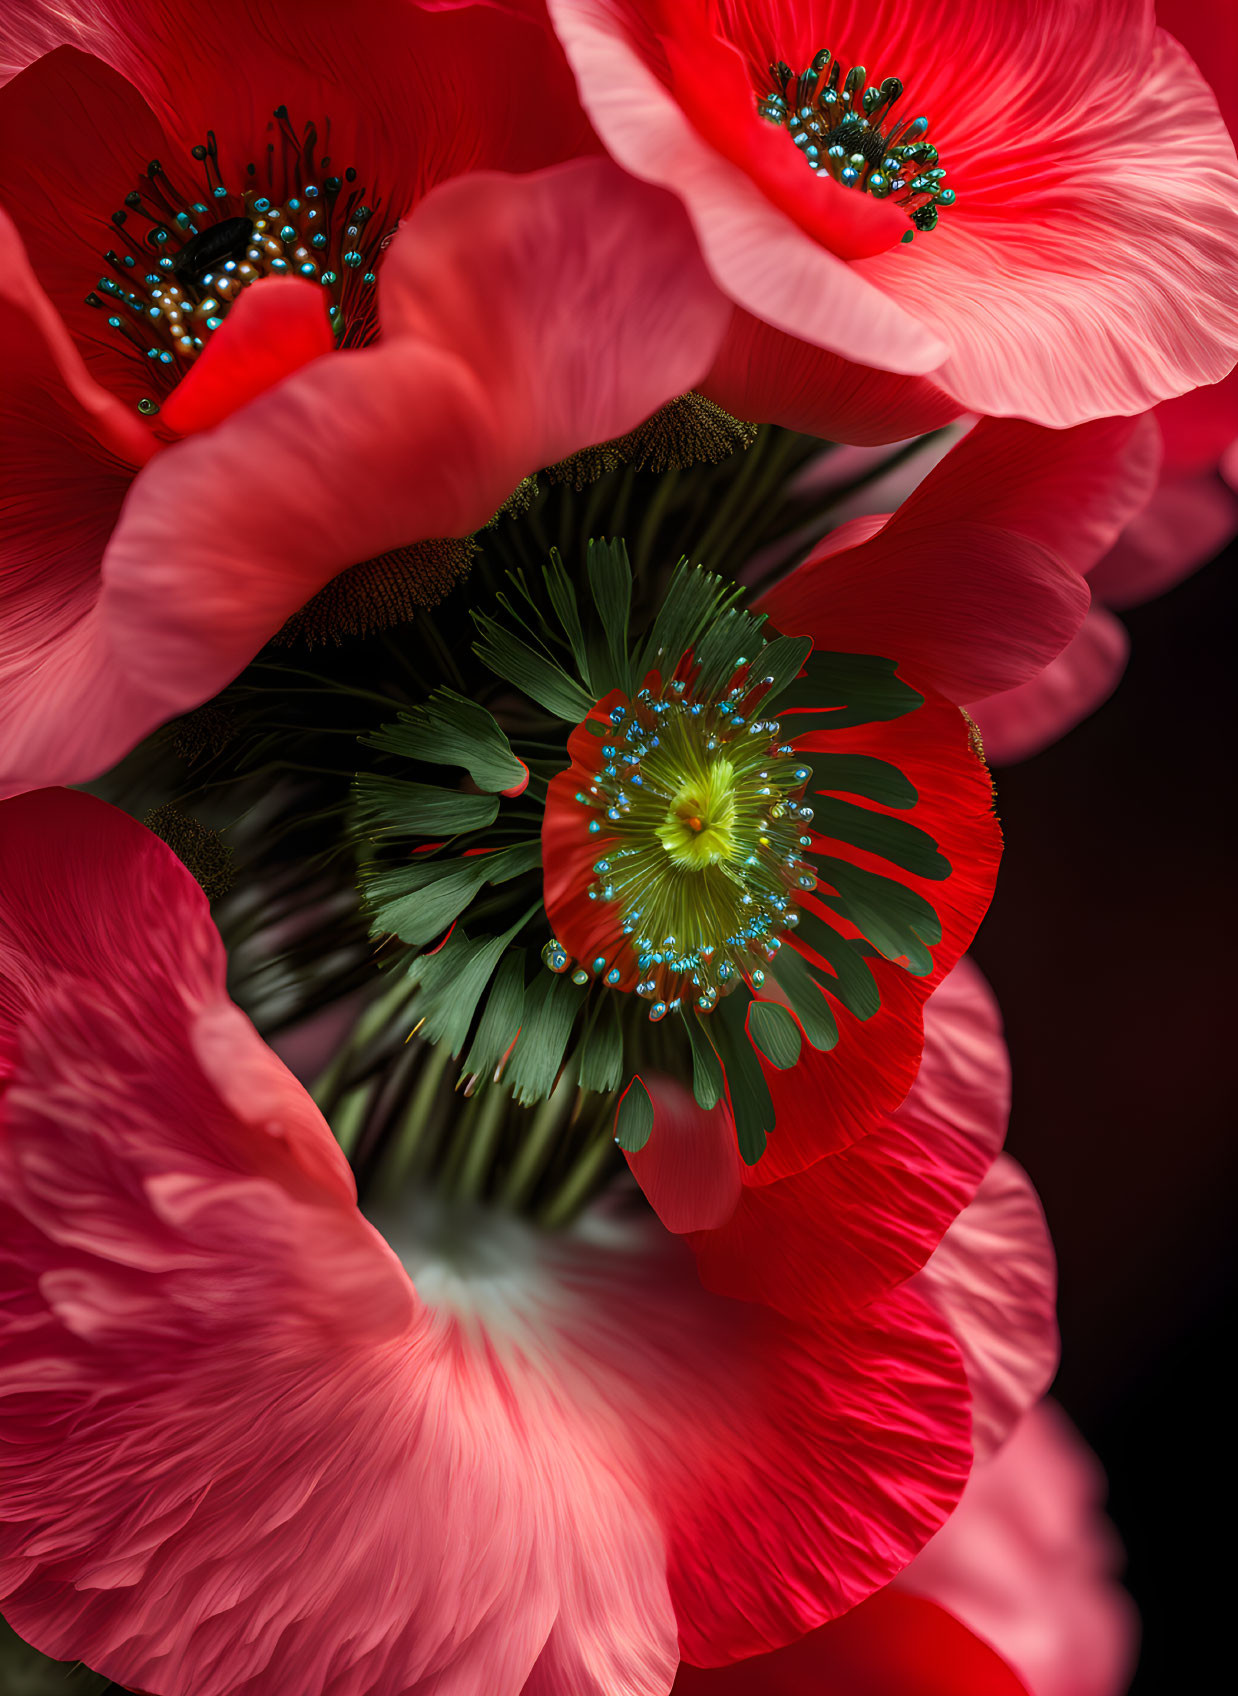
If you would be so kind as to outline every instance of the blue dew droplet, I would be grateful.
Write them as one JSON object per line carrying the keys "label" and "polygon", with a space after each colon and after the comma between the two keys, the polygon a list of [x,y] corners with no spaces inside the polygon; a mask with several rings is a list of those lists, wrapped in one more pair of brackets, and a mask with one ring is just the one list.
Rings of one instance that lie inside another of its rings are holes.
{"label": "blue dew droplet", "polygon": [[621,971],[617,968],[613,967],[606,973],[605,980],[606,984],[612,987],[618,985],[621,979]]}
{"label": "blue dew droplet", "polygon": [[666,1003],[662,1001],[657,1001],[650,1009],[648,1015],[650,1022],[660,1022],[666,1015],[669,1009]]}
{"label": "blue dew droplet", "polygon": [[553,938],[544,945],[542,952],[542,960],[549,969],[557,974],[566,970],[570,962],[567,952],[558,940]]}

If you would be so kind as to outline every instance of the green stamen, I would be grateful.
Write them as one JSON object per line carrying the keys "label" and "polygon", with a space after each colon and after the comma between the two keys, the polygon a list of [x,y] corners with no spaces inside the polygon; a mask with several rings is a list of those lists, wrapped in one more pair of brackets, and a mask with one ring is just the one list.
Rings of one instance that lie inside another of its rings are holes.
{"label": "green stamen", "polygon": [[903,242],[913,241],[915,230],[928,232],[937,226],[939,210],[955,204],[955,191],[941,187],[946,171],[938,165],[937,148],[924,139],[930,123],[925,116],[892,121],[890,114],[905,90],[899,78],[886,78],[878,87],[865,87],[866,69],[860,65],[845,72],[827,48],[816,54],[810,67],[797,75],[781,60],[769,67],[772,88],[758,99],[759,115],[786,129],[814,172],[880,198],[891,198],[908,211],[916,228],[905,233]]}

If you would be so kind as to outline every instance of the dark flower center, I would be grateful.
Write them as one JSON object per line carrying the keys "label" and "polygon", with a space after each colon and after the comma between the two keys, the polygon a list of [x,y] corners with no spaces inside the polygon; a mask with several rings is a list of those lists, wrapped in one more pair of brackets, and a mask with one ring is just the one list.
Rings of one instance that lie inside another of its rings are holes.
{"label": "dark flower center", "polygon": [[[245,287],[266,276],[299,276],[322,285],[338,346],[362,346],[377,334],[375,286],[378,260],[390,234],[351,166],[333,175],[330,157],[316,158],[317,130],[311,122],[298,136],[283,105],[274,112],[277,139],[268,142],[264,164],[248,163],[239,182],[224,182],[214,131],[191,151],[203,178],[197,189],[182,188],[157,159],[150,162],[122,208],[111,215],[122,244],[104,255],[107,272],[86,297],[87,304],[106,313],[107,327],[150,365],[156,388],[164,395],[184,374]],[[139,401],[140,412],[158,412],[156,399]]]}
{"label": "dark flower center", "polygon": [[768,68],[772,87],[758,99],[759,115],[787,130],[814,172],[880,198],[892,198],[909,213],[916,229],[905,232],[903,242],[913,241],[915,232],[935,229],[940,209],[955,204],[955,191],[941,187],[946,172],[938,163],[937,148],[925,140],[929,125],[926,116],[899,119],[891,115],[905,88],[899,78],[887,78],[877,87],[865,87],[866,69],[860,65],[845,71],[826,48],[817,53],[808,69],[796,74],[781,60]]}

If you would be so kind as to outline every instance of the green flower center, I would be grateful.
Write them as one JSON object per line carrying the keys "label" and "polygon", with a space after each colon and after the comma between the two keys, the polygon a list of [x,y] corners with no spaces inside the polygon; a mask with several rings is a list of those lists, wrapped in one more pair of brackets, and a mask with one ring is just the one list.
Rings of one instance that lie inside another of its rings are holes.
{"label": "green flower center", "polygon": [[763,966],[782,946],[782,933],[797,922],[793,891],[814,887],[816,880],[803,858],[812,811],[800,800],[812,770],[778,742],[780,724],[751,716],[774,679],[748,676],[748,660],[740,659],[734,684],[718,698],[699,697],[678,678],[656,693],[648,687],[609,713],[611,733],[596,780],[577,800],[593,814],[588,829],[607,838],[606,856],[597,862],[590,898],[617,905],[623,934],[631,938],[642,977],[636,992],[653,1001],[651,1019],[678,1010],[684,997],[705,1012],[742,981],[763,983]]}
{"label": "green flower center", "polygon": [[724,758],[713,762],[702,776],[686,779],[675,795],[657,834],[674,864],[697,871],[734,858],[736,851],[736,775],[734,766]]}
{"label": "green flower center", "polygon": [[759,115],[786,129],[814,172],[880,198],[892,198],[909,213],[916,229],[905,232],[903,242],[913,241],[915,232],[935,229],[940,209],[954,205],[956,194],[941,186],[947,171],[938,165],[938,149],[924,139],[930,124],[926,116],[897,119],[891,115],[905,88],[898,78],[888,77],[877,87],[865,87],[867,73],[863,65],[844,70],[827,48],[816,54],[809,68],[796,75],[784,61],[769,66],[770,88],[758,98]]}
{"label": "green flower center", "polygon": [[[283,105],[274,112],[279,142],[268,145],[264,167],[249,163],[239,183],[224,183],[214,131],[191,152],[203,179],[199,187],[179,187],[158,159],[152,161],[111,221],[122,241],[103,255],[107,269],[85,303],[105,313],[108,328],[149,364],[156,388],[165,394],[184,374],[245,287],[266,276],[298,276],[322,285],[338,345],[359,346],[376,335],[376,268],[386,234],[352,167],[335,176],[329,157],[315,158],[317,128],[309,123],[298,136]],[[159,411],[158,400],[143,398],[138,410],[149,415]]]}

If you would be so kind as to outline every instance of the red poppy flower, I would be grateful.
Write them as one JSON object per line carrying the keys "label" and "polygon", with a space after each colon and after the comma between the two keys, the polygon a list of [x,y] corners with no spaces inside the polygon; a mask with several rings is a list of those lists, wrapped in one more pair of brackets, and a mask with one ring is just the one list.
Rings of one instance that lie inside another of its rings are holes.
{"label": "red poppy flower", "polygon": [[[897,0],[808,0],[791,7],[764,0],[547,0],[591,121],[614,157],[636,175],[674,190],[688,207],[713,276],[742,310],[708,393],[742,417],[783,417],[788,394],[820,434],[864,441],[912,434],[958,409],[1026,417],[1057,426],[1146,407],[1226,374],[1238,348],[1238,314],[1231,282],[1238,232],[1238,173],[1233,150],[1199,73],[1179,45],[1155,27],[1150,0],[961,0],[943,12]],[[879,370],[871,389],[846,361]]]}
{"label": "red poppy flower", "polygon": [[[313,1696],[508,1696],[569,1688],[577,1696],[665,1696],[678,1658],[717,1663],[782,1645],[869,1594],[902,1567],[948,1513],[968,1472],[968,1392],[983,1401],[995,1328],[1021,1333],[1030,1297],[1010,1280],[990,1316],[960,1305],[956,1257],[943,1248],[936,1280],[803,1321],[703,1290],[687,1250],[643,1211],[603,1202],[562,1233],[533,1230],[514,1216],[456,1210],[432,1190],[390,1205],[378,1231],[357,1209],[351,1173],[313,1103],[224,994],[224,954],[201,892],[168,849],[126,816],[83,794],[43,790],[0,809],[0,1079],[0,1610],[38,1647],[165,1696],[245,1696],[268,1685]],[[1001,1223],[982,1196],[998,1283],[1036,1246],[1039,1220]]]}
{"label": "red poppy flower", "polygon": [[187,34],[162,5],[11,7],[0,30],[1,58],[22,63],[51,47],[0,90],[0,352],[8,379],[0,413],[1,705],[6,789],[96,775],[156,725],[218,692],[308,598],[347,567],[386,560],[424,539],[464,537],[486,522],[527,472],[633,426],[703,374],[715,350],[726,306],[714,298],[680,206],[596,159],[515,178],[475,167],[523,171],[590,148],[557,47],[545,29],[486,5],[452,8],[379,0],[356,17],[319,3],[212,6]]}
{"label": "red poppy flower", "polygon": [[[602,698],[569,740],[572,767],[550,781],[543,835],[546,911],[557,941],[556,969],[576,968],[645,998],[651,1020],[682,1009],[692,1040],[697,1101],[707,1113],[720,1097],[716,1051],[729,1096],[719,1118],[734,1121],[753,1182],[768,1183],[847,1146],[904,1098],[921,1056],[923,1002],[965,950],[990,898],[1000,847],[987,774],[957,706],[1027,680],[1060,650],[1082,621],[1087,593],[1079,574],[1109,545],[1155,476],[1155,435],[1145,423],[1111,419],[1064,434],[1006,421],[986,421],[940,464],[895,515],[843,525],[756,605],[783,638],[811,638],[815,654],[789,693],[761,692],[761,655],[733,681],[676,649],[663,657],[672,674],[633,672],[633,687]],[[714,1222],[727,1182],[717,1174],[675,1225]],[[726,997],[728,983],[751,992],[756,1010],[731,1029],[748,996]],[[680,1163],[665,1140],[657,1158]],[[658,747],[659,714],[672,729]],[[744,1036],[761,1054],[758,1072]]]}

